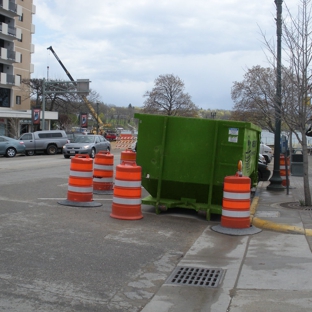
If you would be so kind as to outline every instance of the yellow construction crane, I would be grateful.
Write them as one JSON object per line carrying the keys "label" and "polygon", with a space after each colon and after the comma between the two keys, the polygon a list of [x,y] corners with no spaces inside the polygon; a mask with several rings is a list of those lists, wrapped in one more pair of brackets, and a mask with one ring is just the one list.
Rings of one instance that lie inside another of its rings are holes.
{"label": "yellow construction crane", "polygon": [[[85,95],[80,95],[84,102],[88,108],[91,114],[96,120],[98,124],[99,128],[103,129],[104,128],[104,124],[100,118],[90,102],[87,99]],[[60,64],[61,66],[64,70],[69,78],[74,84],[76,87],[77,83],[76,82],[63,64],[53,49],[51,45],[50,47],[46,48],[51,51]]]}

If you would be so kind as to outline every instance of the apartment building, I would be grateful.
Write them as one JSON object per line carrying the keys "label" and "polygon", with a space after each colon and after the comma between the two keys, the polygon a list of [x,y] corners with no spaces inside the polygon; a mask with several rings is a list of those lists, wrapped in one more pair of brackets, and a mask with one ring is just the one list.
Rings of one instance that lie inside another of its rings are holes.
{"label": "apartment building", "polygon": [[[34,71],[34,67],[31,61],[31,56],[35,49],[32,43],[32,36],[35,32],[35,25],[32,24],[32,17],[36,12],[36,8],[32,0],[0,0],[0,135],[14,136],[19,137],[20,134],[32,130],[32,112],[30,102],[30,93],[28,87],[22,84],[22,79],[30,79],[31,75]],[[58,116],[57,112],[47,112],[45,117],[47,124],[44,129],[50,129],[49,124],[50,120],[57,120]]]}

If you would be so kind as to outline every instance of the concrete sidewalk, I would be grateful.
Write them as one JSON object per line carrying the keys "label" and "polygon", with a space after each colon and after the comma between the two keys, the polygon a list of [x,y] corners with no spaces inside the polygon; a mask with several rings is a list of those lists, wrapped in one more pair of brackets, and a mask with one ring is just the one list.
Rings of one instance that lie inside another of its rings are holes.
{"label": "concrete sidewalk", "polygon": [[267,191],[268,182],[259,183],[252,206],[251,217],[253,225],[263,229],[259,234],[240,236],[233,236],[217,233],[208,226],[179,263],[177,267],[189,269],[194,267],[202,269],[209,273],[215,270],[221,270],[220,279],[216,286],[193,286],[176,283],[172,283],[172,279],[166,281],[147,305],[143,308],[143,312],[205,311],[222,312],[248,312],[252,311],[263,312],[271,311],[298,312],[311,310],[312,302],[311,296],[312,290],[312,252],[312,212],[311,207],[300,207],[300,201],[304,200],[303,189],[303,178],[291,176],[289,195],[285,191],[279,192]]}

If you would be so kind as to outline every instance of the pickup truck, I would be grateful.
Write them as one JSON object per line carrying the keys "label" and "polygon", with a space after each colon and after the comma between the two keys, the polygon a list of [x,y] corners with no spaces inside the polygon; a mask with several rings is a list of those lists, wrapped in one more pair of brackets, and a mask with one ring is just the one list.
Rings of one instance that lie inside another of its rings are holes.
{"label": "pickup truck", "polygon": [[24,133],[18,140],[23,141],[26,147],[26,152],[25,150],[26,155],[31,156],[38,152],[44,152],[49,155],[55,155],[58,151],[62,151],[63,146],[68,143],[68,139],[65,131],[61,130],[49,130],[45,131],[38,131],[31,133]]}

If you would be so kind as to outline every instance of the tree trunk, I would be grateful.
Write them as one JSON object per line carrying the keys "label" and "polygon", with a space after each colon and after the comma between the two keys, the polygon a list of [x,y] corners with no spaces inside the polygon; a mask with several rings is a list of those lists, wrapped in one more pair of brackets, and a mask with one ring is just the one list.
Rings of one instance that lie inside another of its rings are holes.
{"label": "tree trunk", "polygon": [[311,198],[311,194],[309,186],[309,169],[308,160],[309,162],[308,156],[307,141],[305,133],[302,133],[302,143],[303,163],[303,175],[304,195],[304,202],[305,206],[310,206],[312,205]]}

